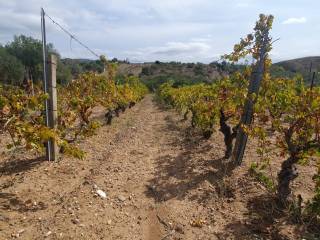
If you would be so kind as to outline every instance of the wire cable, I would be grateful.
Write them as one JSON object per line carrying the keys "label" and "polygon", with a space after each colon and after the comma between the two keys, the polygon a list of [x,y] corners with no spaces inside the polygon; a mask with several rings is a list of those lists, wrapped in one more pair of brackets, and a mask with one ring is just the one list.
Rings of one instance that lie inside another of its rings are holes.
{"label": "wire cable", "polygon": [[74,40],[78,43],[83,47],[89,51],[90,53],[99,58],[101,57],[86,45],[83,43],[67,30],[63,27],[57,22],[51,18],[45,11],[45,16],[47,16],[52,22],[54,24],[60,28],[63,32],[70,36],[70,43],[72,39]]}

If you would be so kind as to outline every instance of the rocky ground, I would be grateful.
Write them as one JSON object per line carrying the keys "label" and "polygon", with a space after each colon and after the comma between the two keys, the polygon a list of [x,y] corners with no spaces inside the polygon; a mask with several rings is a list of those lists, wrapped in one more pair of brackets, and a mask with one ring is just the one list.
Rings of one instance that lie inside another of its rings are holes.
{"label": "rocky ground", "polygon": [[[10,153],[4,152],[0,158],[0,239],[136,239],[146,240],[195,239],[211,240],[218,239],[301,239],[305,232],[303,228],[290,223],[286,214],[276,209],[272,197],[262,185],[257,182],[248,173],[248,164],[255,158],[254,149],[249,148],[244,166],[233,171],[232,175],[228,176],[222,156],[224,148],[222,136],[218,132],[208,141],[203,140],[201,136],[188,127],[188,122],[181,122],[181,116],[170,110],[160,107],[149,94],[143,101],[124,113],[109,126],[103,126],[96,135],[78,143],[87,153],[85,159],[81,160],[65,157],[58,162],[50,163],[31,153],[20,152]],[[296,185],[305,191],[312,190],[302,186],[307,182],[303,179]]]}

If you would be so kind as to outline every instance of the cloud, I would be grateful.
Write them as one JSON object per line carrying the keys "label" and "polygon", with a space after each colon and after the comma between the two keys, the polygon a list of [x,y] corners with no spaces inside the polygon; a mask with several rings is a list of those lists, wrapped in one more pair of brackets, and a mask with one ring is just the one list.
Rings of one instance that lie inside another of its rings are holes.
{"label": "cloud", "polygon": [[299,18],[289,18],[281,23],[285,25],[292,24],[302,24],[307,22],[307,19],[305,17],[301,17]]}
{"label": "cloud", "polygon": [[204,39],[199,39],[198,41],[194,40],[183,42],[168,42],[162,46],[151,46],[134,50],[126,51],[122,54],[128,56],[130,61],[137,62],[148,62],[157,60],[164,61],[177,61],[186,62],[190,61],[195,62],[199,61],[208,62],[212,61],[218,58],[220,55],[214,52],[209,42],[205,42]]}
{"label": "cloud", "polygon": [[202,42],[167,42],[166,46],[158,48],[151,52],[152,54],[159,55],[176,56],[193,53],[204,53],[209,50],[210,50],[211,47],[207,44]]}
{"label": "cloud", "polygon": [[[165,61],[197,61],[209,62],[216,58],[217,53],[229,53],[240,37],[251,31],[260,12],[273,13],[277,18],[288,14],[288,4],[292,4],[290,11],[291,16],[308,16],[308,21],[315,21],[314,25],[310,26],[306,24],[299,35],[301,47],[297,49],[296,32],[294,28],[278,28],[277,21],[273,30],[273,36],[281,36],[282,42],[275,46],[282,58],[290,58],[297,54],[303,55],[300,49],[312,49],[318,53],[320,48],[316,40],[319,36],[319,31],[312,31],[320,28],[317,22],[318,17],[319,1],[309,0],[308,4],[295,2],[288,0],[279,1],[275,0],[264,1],[250,0],[227,0],[223,1],[211,0],[107,0],[90,0],[86,1],[72,0],[0,0],[0,44],[5,44],[13,39],[15,34],[23,34],[41,39],[40,26],[40,7],[42,6],[51,17],[99,54],[104,54],[110,57],[125,58],[150,61],[158,60]],[[47,41],[53,43],[63,57],[92,58],[95,57],[72,40],[47,19]],[[307,21],[306,17],[284,19],[283,24],[303,23]],[[310,34],[313,34],[313,38],[309,38]]]}

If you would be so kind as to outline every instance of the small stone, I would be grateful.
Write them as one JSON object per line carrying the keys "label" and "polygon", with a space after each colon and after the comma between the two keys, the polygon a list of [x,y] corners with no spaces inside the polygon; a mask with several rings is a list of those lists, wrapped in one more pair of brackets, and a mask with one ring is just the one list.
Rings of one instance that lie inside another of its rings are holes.
{"label": "small stone", "polygon": [[121,195],[119,195],[118,198],[120,201],[124,202],[126,199],[127,198]]}
{"label": "small stone", "polygon": [[105,192],[99,189],[99,190],[96,191],[97,194],[102,198],[106,198],[107,196]]}
{"label": "small stone", "polygon": [[107,223],[109,225],[111,225],[112,221],[110,220],[108,220]]}
{"label": "small stone", "polygon": [[80,222],[80,220],[78,219],[73,219],[70,221],[74,224],[79,224]]}
{"label": "small stone", "polygon": [[52,233],[52,231],[49,231],[43,236],[47,237],[51,235]]}
{"label": "small stone", "polygon": [[12,233],[11,236],[15,238],[18,238],[20,235],[17,233],[18,234]]}

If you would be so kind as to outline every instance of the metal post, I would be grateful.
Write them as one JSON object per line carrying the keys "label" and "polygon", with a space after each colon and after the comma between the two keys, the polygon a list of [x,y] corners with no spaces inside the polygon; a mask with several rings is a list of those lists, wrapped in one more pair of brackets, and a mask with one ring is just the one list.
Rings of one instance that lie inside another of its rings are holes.
{"label": "metal post", "polygon": [[[42,40],[43,60],[43,89],[45,94],[48,94],[47,77],[48,72],[47,57],[46,35],[45,22],[45,13],[43,8],[41,8],[41,26]],[[47,98],[44,103],[45,105],[45,123],[47,127],[49,127],[49,123],[48,110],[49,101]],[[51,153],[51,143],[49,140],[46,144],[46,157],[48,161],[51,161],[52,160]]]}
{"label": "metal post", "polygon": [[[53,54],[51,54],[49,58],[48,65],[48,75],[47,79],[48,83],[47,85],[48,87],[49,99],[48,112],[49,126],[52,130],[57,128],[57,96],[56,79],[57,57]],[[49,148],[51,160],[53,161],[57,160],[58,156],[58,147],[56,142],[53,138],[49,140],[50,144],[50,150]]]}
{"label": "metal post", "polygon": [[313,72],[312,78],[311,82],[310,89],[313,90],[315,77],[316,72]]}

